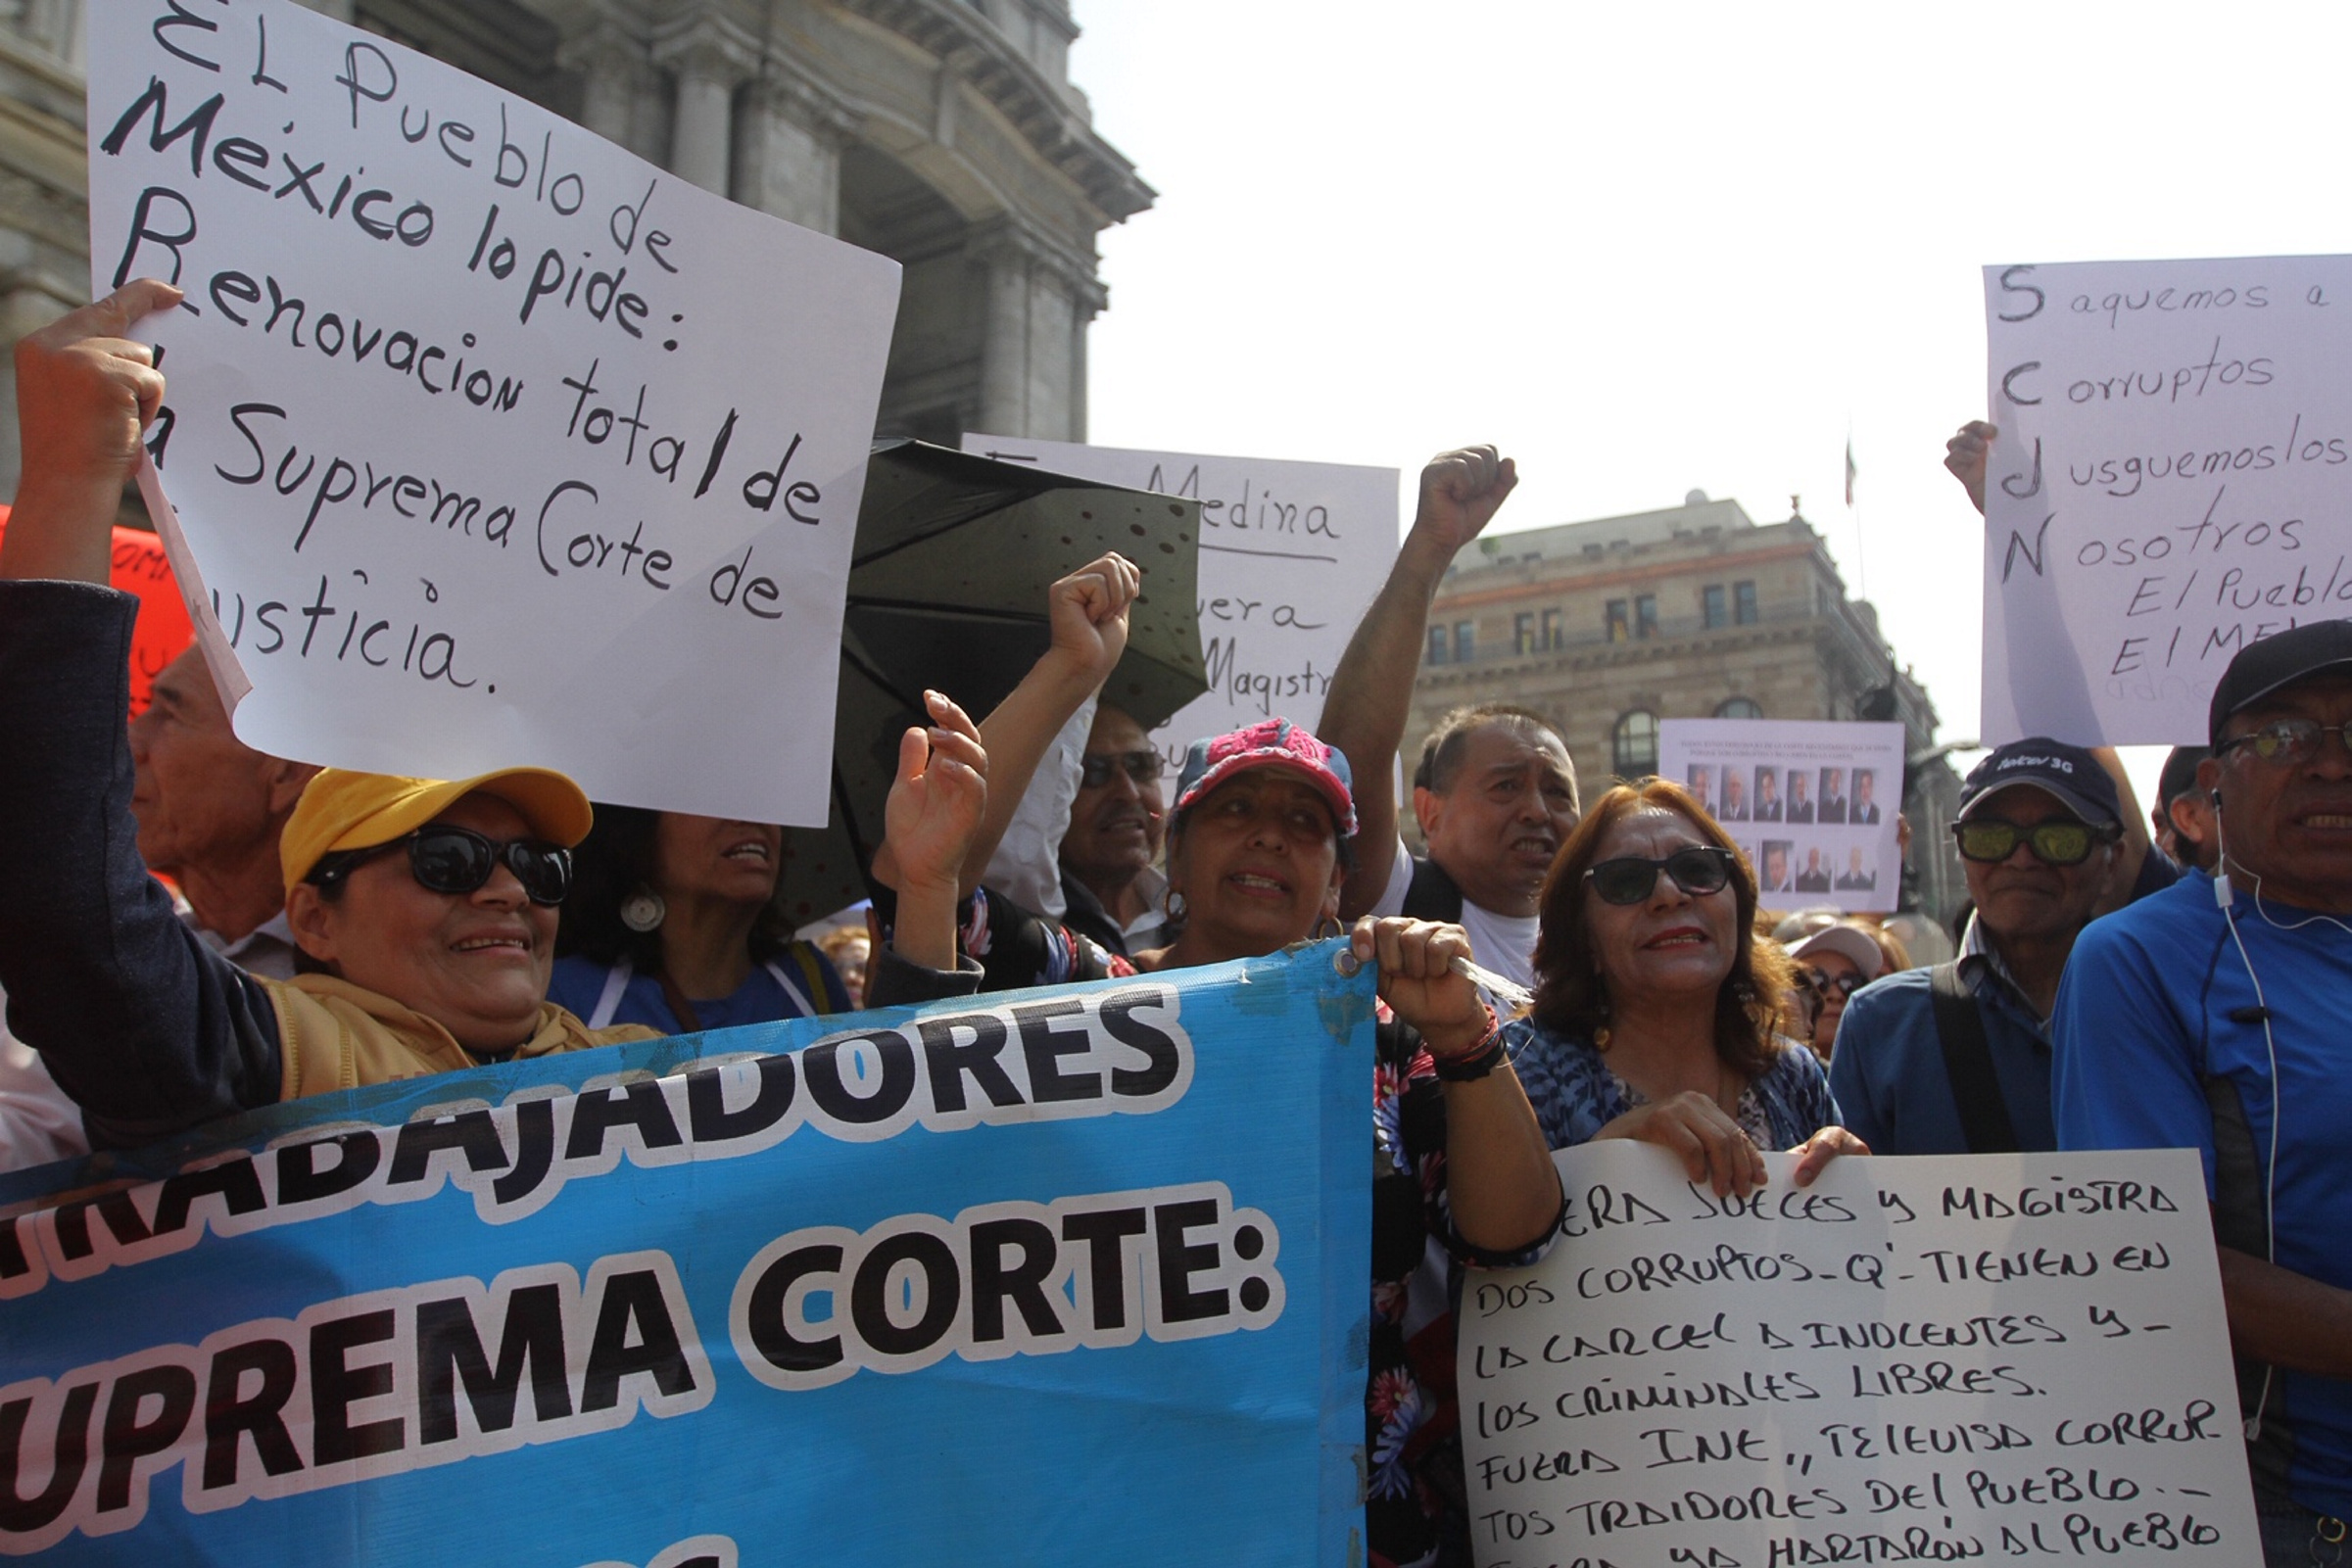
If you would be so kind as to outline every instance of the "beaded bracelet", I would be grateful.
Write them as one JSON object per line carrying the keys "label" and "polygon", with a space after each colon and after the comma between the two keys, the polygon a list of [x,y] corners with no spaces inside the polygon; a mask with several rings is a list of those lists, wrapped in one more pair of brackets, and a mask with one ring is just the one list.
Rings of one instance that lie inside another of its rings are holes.
{"label": "beaded bracelet", "polygon": [[1438,1059],[1434,1063],[1435,1075],[1444,1082],[1470,1082],[1486,1077],[1498,1067],[1509,1060],[1503,1038],[1499,1029],[1488,1035],[1481,1049],[1462,1056]]}
{"label": "beaded bracelet", "polygon": [[1469,1051],[1450,1056],[1433,1058],[1435,1073],[1440,1080],[1450,1082],[1474,1081],[1489,1075],[1506,1057],[1499,1020],[1492,1005],[1481,1002],[1486,1027],[1479,1040]]}

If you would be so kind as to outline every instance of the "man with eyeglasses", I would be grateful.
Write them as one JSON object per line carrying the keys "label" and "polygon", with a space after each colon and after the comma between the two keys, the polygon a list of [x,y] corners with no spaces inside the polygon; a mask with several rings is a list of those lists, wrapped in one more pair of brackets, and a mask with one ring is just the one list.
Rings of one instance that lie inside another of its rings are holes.
{"label": "man with eyeglasses", "polygon": [[1058,856],[1067,926],[1122,957],[1165,945],[1174,937],[1166,913],[1166,879],[1156,868],[1164,833],[1163,758],[1139,724],[1127,712],[1106,703],[1097,707],[1081,759],[1080,777]]}
{"label": "man with eyeglasses", "polygon": [[2352,623],[2324,620],[2247,644],[2222,674],[2209,709],[2210,755],[2197,764],[2222,875],[2196,875],[2097,924],[2078,946],[2057,998],[2056,1130],[2065,1149],[2195,1147],[2203,1158],[2267,1563],[2340,1561],[2352,1527]]}
{"label": "man with eyeglasses", "polygon": [[2001,745],[1977,765],[1964,781],[1954,832],[1974,911],[1953,963],[1895,974],[1854,993],[1839,1025],[1831,1067],[1832,1088],[1848,1125],[1879,1154],[1916,1155],[2052,1150],[2050,1016],[2067,960],[2110,879],[2123,836],[2119,797],[2112,780],[2091,752],[2045,736]]}
{"label": "man with eyeglasses", "polygon": [[[558,904],[570,885],[570,851],[591,822],[587,798],[562,775],[517,768],[452,783],[327,771],[309,781],[278,843],[287,921],[308,972],[286,981],[257,978],[220,956],[183,925],[140,855],[133,816],[125,653],[137,600],[108,588],[111,522],[166,388],[150,349],[124,336],[141,317],[178,303],[178,289],[143,279],[21,340],[15,355],[24,467],[0,559],[0,974],[14,1026],[81,1108],[93,1147],[136,1147],[219,1116],[310,1093],[633,1038],[642,1028],[593,1030],[546,1000]],[[984,755],[969,719],[939,698],[935,729],[906,736],[889,813],[901,869],[900,952],[936,971],[953,970],[955,874],[979,822]]]}

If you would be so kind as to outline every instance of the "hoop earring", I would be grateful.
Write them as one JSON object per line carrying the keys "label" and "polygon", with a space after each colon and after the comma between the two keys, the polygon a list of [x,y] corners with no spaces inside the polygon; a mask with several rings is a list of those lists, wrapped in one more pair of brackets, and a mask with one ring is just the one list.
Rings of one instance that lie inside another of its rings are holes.
{"label": "hoop earring", "polygon": [[633,931],[643,934],[657,929],[666,918],[666,904],[660,895],[649,887],[641,885],[639,889],[622,902],[619,913],[623,925]]}
{"label": "hoop earring", "polygon": [[1322,940],[1345,935],[1346,928],[1335,916],[1325,915],[1313,931],[1313,940]]}
{"label": "hoop earring", "polygon": [[1170,923],[1180,924],[1185,919],[1188,907],[1184,896],[1180,891],[1171,890],[1165,900],[1165,906]]}

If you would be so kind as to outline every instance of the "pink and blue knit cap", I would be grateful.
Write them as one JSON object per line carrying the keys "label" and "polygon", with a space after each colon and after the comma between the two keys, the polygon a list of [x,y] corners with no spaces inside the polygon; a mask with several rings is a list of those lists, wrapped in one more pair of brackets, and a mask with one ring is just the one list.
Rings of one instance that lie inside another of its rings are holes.
{"label": "pink and blue knit cap", "polygon": [[1358,828],[1352,797],[1352,777],[1346,757],[1304,729],[1276,716],[1211,738],[1191,742],[1180,770],[1175,809],[1180,813],[1213,788],[1241,772],[1264,767],[1282,767],[1300,775],[1317,787],[1331,807],[1341,837],[1353,837]]}

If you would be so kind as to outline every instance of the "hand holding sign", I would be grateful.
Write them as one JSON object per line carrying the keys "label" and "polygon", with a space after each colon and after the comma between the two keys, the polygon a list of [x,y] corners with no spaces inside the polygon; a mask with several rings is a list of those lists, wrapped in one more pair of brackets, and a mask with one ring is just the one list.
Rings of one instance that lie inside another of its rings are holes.
{"label": "hand holding sign", "polygon": [[140,319],[178,303],[181,291],[153,279],[140,279],[21,339],[15,354],[24,461],[6,550],[0,550],[0,577],[107,582],[110,530],[121,494],[141,454],[141,433],[160,405],[166,387],[152,349],[125,336]]}

